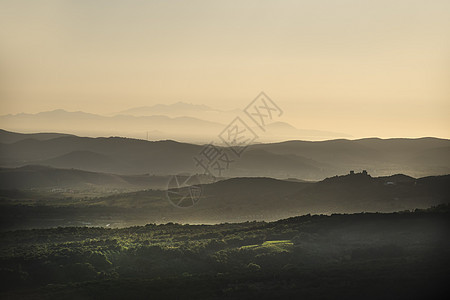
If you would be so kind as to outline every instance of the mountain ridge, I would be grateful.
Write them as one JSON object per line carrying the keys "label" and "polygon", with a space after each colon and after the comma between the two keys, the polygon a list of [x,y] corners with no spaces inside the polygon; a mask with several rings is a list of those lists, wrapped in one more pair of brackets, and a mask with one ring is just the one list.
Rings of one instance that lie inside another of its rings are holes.
{"label": "mountain ridge", "polygon": [[[450,140],[433,138],[423,138],[419,139],[390,139],[386,140],[360,139],[353,140],[341,139],[322,141],[286,141],[282,143],[263,143],[251,145],[238,158],[230,151],[229,158],[233,161],[223,175],[228,177],[247,176],[265,176],[279,178],[293,177],[308,180],[319,180],[335,174],[346,173],[350,170],[359,171],[365,169],[377,176],[388,175],[394,173],[402,173],[417,177],[450,173]],[[147,173],[163,175],[183,173],[200,173],[205,171],[195,166],[194,157],[198,157],[205,145],[187,143],[171,140],[149,141],[139,139],[115,137],[102,137],[96,138],[73,136],[59,136],[53,139],[39,140],[28,138],[8,144],[3,141],[0,134],[0,166],[13,167],[29,164],[46,163],[52,166],[52,160],[59,159],[72,152],[78,151],[79,157],[76,161],[68,159],[57,166],[123,174],[132,174]],[[101,168],[91,164],[93,155],[103,155],[116,162],[106,167]],[[228,151],[231,149],[220,147],[218,149]],[[82,151],[91,151],[91,155]]]}

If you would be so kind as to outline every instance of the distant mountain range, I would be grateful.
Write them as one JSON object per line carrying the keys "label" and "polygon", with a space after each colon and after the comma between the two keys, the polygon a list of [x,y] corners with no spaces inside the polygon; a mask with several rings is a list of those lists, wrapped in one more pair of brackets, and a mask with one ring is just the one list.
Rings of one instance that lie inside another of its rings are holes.
{"label": "distant mountain range", "polygon": [[[56,130],[63,133],[94,137],[105,136],[117,136],[153,140],[170,139],[187,142],[206,143],[217,139],[218,134],[237,116],[243,113],[239,110],[225,111],[217,110],[204,105],[195,105],[180,102],[170,105],[159,104],[154,106],[133,108],[111,116],[98,115],[79,111],[75,112],[69,112],[61,109],[33,114],[20,113],[20,114],[0,116],[0,123],[3,128],[12,131],[29,132],[31,128],[36,132],[52,132]],[[300,139],[315,140],[329,138],[350,137],[346,134],[327,131],[298,129],[287,123],[275,122],[267,125],[265,133],[259,135],[259,141],[266,142],[281,141],[291,139]],[[253,122],[250,126],[259,131]]]}
{"label": "distant mountain range", "polygon": [[33,114],[21,114],[0,116],[0,123],[10,129],[17,131],[28,131],[32,128],[37,131],[44,132],[53,132],[56,127],[61,132],[90,136],[120,136],[154,140],[172,138],[188,140],[202,140],[201,136],[207,136],[209,140],[217,135],[224,128],[223,124],[203,120],[196,118],[184,116],[178,117],[170,117],[162,115],[140,116],[123,115],[105,116],[80,112],[70,112],[60,109],[52,111]]}
{"label": "distant mountain range", "polygon": [[[226,177],[249,176],[264,176],[278,178],[287,178],[291,177],[309,180],[320,180],[336,174],[346,174],[350,170],[360,170],[365,169],[375,176],[380,176],[401,173],[416,177],[450,174],[450,140],[433,138],[407,139],[373,139],[346,140],[342,139],[317,142],[305,141],[289,141],[278,143],[255,144],[251,146],[239,157],[229,156],[233,161],[222,175]],[[115,137],[107,138],[92,138],[53,134],[54,136],[37,134],[27,135],[0,131],[0,167],[18,167],[33,164],[61,168],[72,168],[95,172],[103,172],[127,175],[143,174],[162,175],[185,173],[203,173],[203,169],[196,167],[193,157],[199,155],[204,146],[167,140],[154,142],[142,140]]]}
{"label": "distant mountain range", "polygon": [[121,114],[137,116],[160,115],[165,115],[174,117],[177,116],[183,116],[201,112],[211,112],[232,113],[236,113],[238,110],[232,111],[226,111],[215,109],[205,105],[201,105],[193,104],[182,102],[178,102],[173,104],[158,104],[151,106],[146,106],[136,107],[121,111],[116,114]]}

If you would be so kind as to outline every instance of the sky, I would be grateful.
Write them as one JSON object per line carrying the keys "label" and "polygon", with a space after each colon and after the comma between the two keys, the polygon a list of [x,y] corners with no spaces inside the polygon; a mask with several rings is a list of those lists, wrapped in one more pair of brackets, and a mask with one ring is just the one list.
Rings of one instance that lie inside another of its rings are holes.
{"label": "sky", "polygon": [[416,0],[264,1],[110,1],[44,1],[0,0],[0,114],[31,113],[59,109],[109,114],[137,106],[183,102],[202,104],[221,109],[242,109],[261,91],[265,91],[284,111],[283,120],[299,128],[340,131],[358,137],[409,137],[432,136],[450,138],[450,0],[420,1]]}

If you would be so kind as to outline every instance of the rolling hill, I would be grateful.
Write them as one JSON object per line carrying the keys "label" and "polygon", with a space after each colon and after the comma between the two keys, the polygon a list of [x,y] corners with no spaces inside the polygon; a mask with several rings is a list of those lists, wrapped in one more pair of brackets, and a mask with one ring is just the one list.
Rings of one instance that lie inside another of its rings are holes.
{"label": "rolling hill", "polygon": [[0,130],[0,142],[3,143],[8,144],[17,142],[25,139],[46,140],[67,136],[72,136],[68,134],[54,133],[28,133],[30,134],[22,133],[11,132],[1,129]]}
{"label": "rolling hill", "polygon": [[[319,182],[302,182],[261,177],[256,178],[250,177],[232,178],[198,186],[202,189],[201,197],[195,206],[182,209],[172,206],[164,190],[148,190],[168,181],[168,177],[133,177],[91,173],[75,170],[55,170],[39,167],[25,167],[7,173],[1,172],[2,179],[20,178],[19,181],[42,185],[57,181],[59,187],[76,182],[87,185],[139,186],[137,182],[146,186],[146,190],[124,193],[116,193],[101,197],[75,198],[58,197],[58,194],[36,194],[32,191],[21,192],[8,190],[0,190],[0,199],[2,199],[2,219],[8,228],[16,226],[46,227],[88,223],[100,226],[111,224],[116,227],[150,223],[178,222],[185,223],[212,223],[235,222],[258,220],[270,221],[302,214],[320,214],[370,212],[390,212],[424,208],[450,202],[450,194],[448,188],[450,181],[450,175],[419,178],[418,179],[401,174],[381,177],[372,177],[368,174],[358,173],[331,177]],[[14,171],[21,175],[12,176]],[[174,192],[181,191],[177,189],[170,189]]]}
{"label": "rolling hill", "polygon": [[136,175],[119,175],[107,173],[102,173],[92,172],[74,169],[60,169],[36,165],[28,165],[23,167],[13,168],[0,168],[0,189],[13,190],[28,190],[60,192],[67,191],[71,191],[75,197],[77,192],[88,190],[108,193],[112,191],[125,190],[164,189],[167,186],[168,176],[153,176],[148,174]]}

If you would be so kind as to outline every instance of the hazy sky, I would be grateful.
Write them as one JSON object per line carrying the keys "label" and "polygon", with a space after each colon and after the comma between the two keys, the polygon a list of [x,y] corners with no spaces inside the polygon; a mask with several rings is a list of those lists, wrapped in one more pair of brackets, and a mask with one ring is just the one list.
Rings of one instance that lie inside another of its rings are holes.
{"label": "hazy sky", "polygon": [[284,119],[297,127],[345,132],[357,137],[368,136],[436,136],[450,138],[450,0],[412,0],[258,1],[40,1],[0,0],[0,114],[43,111],[59,108],[97,113],[110,113],[131,107],[183,101],[226,109],[242,108],[262,90],[274,99],[285,111]]}

